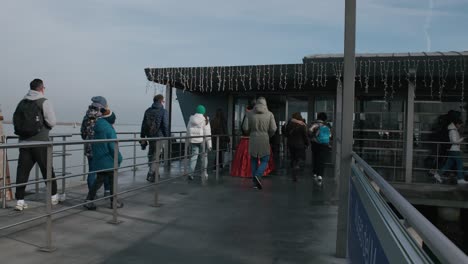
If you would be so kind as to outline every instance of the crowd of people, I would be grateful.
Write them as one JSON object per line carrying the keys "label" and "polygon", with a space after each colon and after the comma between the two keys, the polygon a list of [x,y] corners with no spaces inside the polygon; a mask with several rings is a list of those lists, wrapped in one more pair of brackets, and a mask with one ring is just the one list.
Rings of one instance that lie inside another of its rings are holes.
{"label": "crowd of people", "polygon": [[[262,177],[271,173],[275,168],[270,140],[277,132],[277,124],[274,116],[268,109],[266,98],[261,97],[250,102],[241,125],[243,134],[231,165],[231,176],[251,177],[255,188],[262,189]],[[227,122],[221,109],[217,109],[215,117],[211,122],[207,115],[205,106],[199,104],[187,123],[187,142],[191,147],[189,180],[193,180],[198,160],[201,160],[201,176],[204,181],[208,178],[208,152],[213,149],[213,141],[216,149],[220,150],[227,149],[231,139],[227,135]],[[55,112],[50,101],[45,96],[45,86],[42,80],[34,79],[27,94],[19,103],[14,113],[13,120],[15,134],[19,136],[19,142],[49,141],[49,133],[56,124]],[[319,120],[309,128],[299,113],[294,113],[286,128],[286,134],[291,157],[292,179],[296,181],[300,161],[305,159],[305,150],[311,143],[314,154],[314,176],[319,182],[323,178],[323,154],[329,143],[330,132],[325,113],[319,114]],[[104,196],[110,196],[110,205],[112,209],[115,156],[119,167],[122,161],[121,152],[117,153],[113,142],[84,143],[84,152],[88,160],[89,172],[87,176],[88,193],[85,206],[89,210],[96,210],[95,200],[99,189],[104,185]],[[164,96],[159,94],[153,97],[153,104],[144,112],[140,135],[140,145],[144,151],[148,145],[148,166],[147,181],[152,183],[159,174],[155,169],[154,163],[156,156],[160,154],[164,144],[158,149],[155,141],[146,139],[161,137],[169,137],[168,114],[164,106]],[[102,96],[93,96],[83,118],[80,131],[82,140],[117,139],[115,128],[116,115],[110,108],[106,99]],[[45,180],[47,176],[47,147],[25,147],[20,149],[17,173],[17,184],[28,183],[30,171],[37,163]],[[29,207],[24,200],[26,185],[17,186],[15,197],[17,202],[14,210],[21,211]],[[53,185],[51,201],[54,206],[65,199],[65,194],[58,194],[54,171],[52,167],[50,181],[45,183]],[[223,152],[219,150],[216,154],[221,167],[224,163]],[[117,201],[117,208],[123,207],[123,202]],[[212,140],[212,136],[219,136],[216,140]]]}

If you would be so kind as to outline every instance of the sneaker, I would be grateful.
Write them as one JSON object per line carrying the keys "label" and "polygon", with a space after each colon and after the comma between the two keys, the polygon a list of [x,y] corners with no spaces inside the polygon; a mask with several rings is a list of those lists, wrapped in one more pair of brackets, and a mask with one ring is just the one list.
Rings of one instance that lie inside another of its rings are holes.
{"label": "sneaker", "polygon": [[259,180],[258,176],[254,176],[254,181],[258,189],[260,190],[262,189],[262,185],[260,180]]}
{"label": "sneaker", "polygon": [[437,183],[442,183],[443,182],[441,177],[436,171],[433,176]]}
{"label": "sneaker", "polygon": [[23,201],[25,200],[19,200],[18,199],[17,204],[15,207],[15,211],[23,211],[23,210],[28,208],[28,205]]}
{"label": "sneaker", "polygon": [[110,196],[110,190],[105,190],[104,193],[104,197]]}
{"label": "sneaker", "polygon": [[152,172],[148,172],[147,177],[146,181],[147,180],[149,182],[150,182],[154,183],[155,181],[155,175],[154,171],[152,174]]}
{"label": "sneaker", "polygon": [[323,181],[322,176],[317,176],[316,181],[318,185],[321,185],[322,183],[322,179]]}
{"label": "sneaker", "polygon": [[57,194],[51,196],[51,201],[52,205],[57,205],[59,202],[59,195]]}
{"label": "sneaker", "polygon": [[194,180],[194,176],[193,175],[189,175],[188,178],[190,180]]}
{"label": "sneaker", "polygon": [[88,203],[82,206],[89,210],[96,210],[96,205],[93,203],[95,202],[89,202],[90,200],[86,200],[86,202],[88,202],[90,203]]}
{"label": "sneaker", "polygon": [[66,199],[66,195],[64,192],[63,194],[59,194],[59,202],[64,202]]}
{"label": "sneaker", "polygon": [[467,181],[463,179],[458,179],[457,182],[457,184],[468,184],[468,181]]}
{"label": "sneaker", "polygon": [[[122,208],[124,206],[123,202],[122,202],[118,200],[117,201],[117,208]],[[109,207],[111,209],[113,209],[113,205],[112,200]]]}
{"label": "sneaker", "polygon": [[313,179],[316,180],[317,178],[317,174],[313,174]]}

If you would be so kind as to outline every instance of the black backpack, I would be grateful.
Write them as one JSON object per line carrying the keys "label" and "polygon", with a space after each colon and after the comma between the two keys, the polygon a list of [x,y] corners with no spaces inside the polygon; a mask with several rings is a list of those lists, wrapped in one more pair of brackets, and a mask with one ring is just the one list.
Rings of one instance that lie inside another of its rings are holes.
{"label": "black backpack", "polygon": [[45,98],[41,98],[36,100],[23,99],[18,105],[13,115],[14,133],[22,138],[29,138],[34,136],[38,134],[42,130],[45,125],[44,120],[43,108],[42,108]]}
{"label": "black backpack", "polygon": [[144,116],[144,134],[148,137],[152,137],[157,136],[157,134],[159,130],[159,124],[156,124],[157,115],[159,114],[160,109],[149,108],[146,112]]}

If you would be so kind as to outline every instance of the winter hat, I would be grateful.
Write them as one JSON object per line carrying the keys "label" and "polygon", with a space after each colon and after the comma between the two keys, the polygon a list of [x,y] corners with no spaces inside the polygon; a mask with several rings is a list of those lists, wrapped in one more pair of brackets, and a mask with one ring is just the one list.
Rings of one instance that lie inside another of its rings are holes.
{"label": "winter hat", "polygon": [[204,115],[206,112],[206,110],[204,106],[202,105],[198,105],[196,109],[196,113]]}
{"label": "winter hat", "polygon": [[104,97],[100,96],[95,96],[91,98],[91,100],[93,103],[93,105],[101,108],[107,108],[107,101]]}

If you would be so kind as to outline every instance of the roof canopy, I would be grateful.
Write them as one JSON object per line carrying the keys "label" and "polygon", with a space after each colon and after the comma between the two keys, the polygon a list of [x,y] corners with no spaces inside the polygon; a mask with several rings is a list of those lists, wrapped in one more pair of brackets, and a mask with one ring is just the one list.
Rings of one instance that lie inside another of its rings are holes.
{"label": "roof canopy", "polygon": [[[170,84],[174,87],[192,92],[207,93],[214,93],[252,91],[310,90],[327,88],[327,82],[341,82],[343,70],[343,54],[320,54],[303,57],[303,63],[297,64],[258,65],[166,68],[148,68],[144,70],[149,81],[161,84]],[[420,82],[428,89],[436,86],[441,90],[449,83],[456,88],[464,87],[465,81],[468,71],[467,65],[468,57],[468,51],[462,52],[398,53],[356,54],[356,80],[365,90],[371,85],[375,87],[402,86],[402,83],[409,81]]]}

